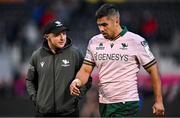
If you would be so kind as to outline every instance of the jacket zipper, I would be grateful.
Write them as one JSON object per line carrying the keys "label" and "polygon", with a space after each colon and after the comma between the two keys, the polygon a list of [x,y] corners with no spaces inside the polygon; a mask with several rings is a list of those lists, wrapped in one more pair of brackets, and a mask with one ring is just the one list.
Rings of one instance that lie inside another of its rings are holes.
{"label": "jacket zipper", "polygon": [[55,95],[55,55],[53,55],[53,96],[54,102],[53,100],[54,104],[53,102],[54,106],[54,113],[56,113],[56,108]]}

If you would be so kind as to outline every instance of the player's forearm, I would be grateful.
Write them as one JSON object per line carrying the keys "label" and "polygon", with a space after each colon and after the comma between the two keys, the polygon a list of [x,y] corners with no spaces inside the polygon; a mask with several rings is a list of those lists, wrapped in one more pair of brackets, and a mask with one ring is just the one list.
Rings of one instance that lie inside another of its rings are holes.
{"label": "player's forearm", "polygon": [[34,86],[35,86],[32,81],[26,80],[26,85],[27,91],[30,96],[36,95],[36,91]]}
{"label": "player's forearm", "polygon": [[80,84],[80,87],[86,84],[90,75],[89,73],[85,72],[79,71],[76,76],[76,79],[78,79]]}
{"label": "player's forearm", "polygon": [[151,80],[152,84],[155,97],[155,101],[158,102],[162,102],[163,101],[162,96],[162,90],[161,86],[160,75],[158,70],[157,65],[154,65],[147,70],[151,76]]}
{"label": "player's forearm", "polygon": [[94,67],[86,64],[83,64],[81,67],[81,68],[77,74],[76,77],[77,81],[79,81],[78,84],[79,82],[79,87],[83,86],[84,85],[88,82],[89,76],[91,75],[93,68]]}
{"label": "player's forearm", "polygon": [[162,98],[162,93],[161,86],[161,82],[159,78],[154,78],[153,80],[152,78],[152,83],[155,96],[155,101],[158,102],[162,102],[163,101]]}

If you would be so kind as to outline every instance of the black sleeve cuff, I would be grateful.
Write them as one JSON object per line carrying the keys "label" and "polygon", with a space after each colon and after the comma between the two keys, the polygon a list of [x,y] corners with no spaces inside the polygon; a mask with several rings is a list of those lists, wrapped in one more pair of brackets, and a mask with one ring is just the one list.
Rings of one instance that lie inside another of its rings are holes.
{"label": "black sleeve cuff", "polygon": [[153,65],[157,63],[155,59],[154,59],[147,64],[143,66],[145,70],[146,69],[147,69]]}

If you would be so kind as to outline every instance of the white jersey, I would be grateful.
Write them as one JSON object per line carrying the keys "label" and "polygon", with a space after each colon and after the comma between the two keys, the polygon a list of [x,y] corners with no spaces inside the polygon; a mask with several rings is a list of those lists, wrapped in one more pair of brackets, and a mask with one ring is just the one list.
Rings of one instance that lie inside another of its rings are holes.
{"label": "white jersey", "polygon": [[156,63],[156,62],[153,55],[150,50],[148,45],[144,38],[143,38],[138,35],[128,31],[125,27],[116,40],[112,41],[104,38],[102,34],[97,35],[92,38],[89,42],[84,62],[84,64],[92,65],[93,66],[97,66],[97,67],[99,71],[99,102],[102,103],[113,103],[131,101],[135,101],[139,100],[137,84],[137,74],[139,70],[141,65],[145,68],[147,68],[151,66]]}

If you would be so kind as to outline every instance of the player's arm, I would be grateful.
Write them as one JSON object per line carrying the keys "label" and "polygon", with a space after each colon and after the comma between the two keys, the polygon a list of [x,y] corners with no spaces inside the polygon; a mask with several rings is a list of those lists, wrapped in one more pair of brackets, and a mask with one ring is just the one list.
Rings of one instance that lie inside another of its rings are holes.
{"label": "player's arm", "polygon": [[94,66],[86,64],[82,64],[82,65],[79,71],[76,76],[76,77],[72,82],[70,86],[70,91],[71,95],[75,96],[79,96],[80,95],[80,91],[79,88],[86,84],[88,81],[89,77],[91,74],[94,67]]}
{"label": "player's arm", "polygon": [[154,114],[159,116],[164,115],[164,109],[163,102],[162,93],[161,89],[162,91],[161,84],[159,71],[157,65],[158,64],[153,64],[153,65],[147,68],[146,67],[147,72],[151,75],[151,80],[152,84],[155,97],[155,104],[153,106],[153,112]]}
{"label": "player's arm", "polygon": [[37,80],[38,82],[37,78],[38,76],[35,65],[35,59],[34,52],[30,60],[30,62],[28,68],[28,70],[26,80],[26,85],[27,91],[29,95],[31,100],[35,103],[36,99],[37,89]]}
{"label": "player's arm", "polygon": [[35,71],[31,68],[29,69],[28,70],[26,81],[26,85],[27,91],[29,95],[31,100],[35,103],[36,99],[36,93],[37,95],[36,87],[36,83],[37,75]]}

